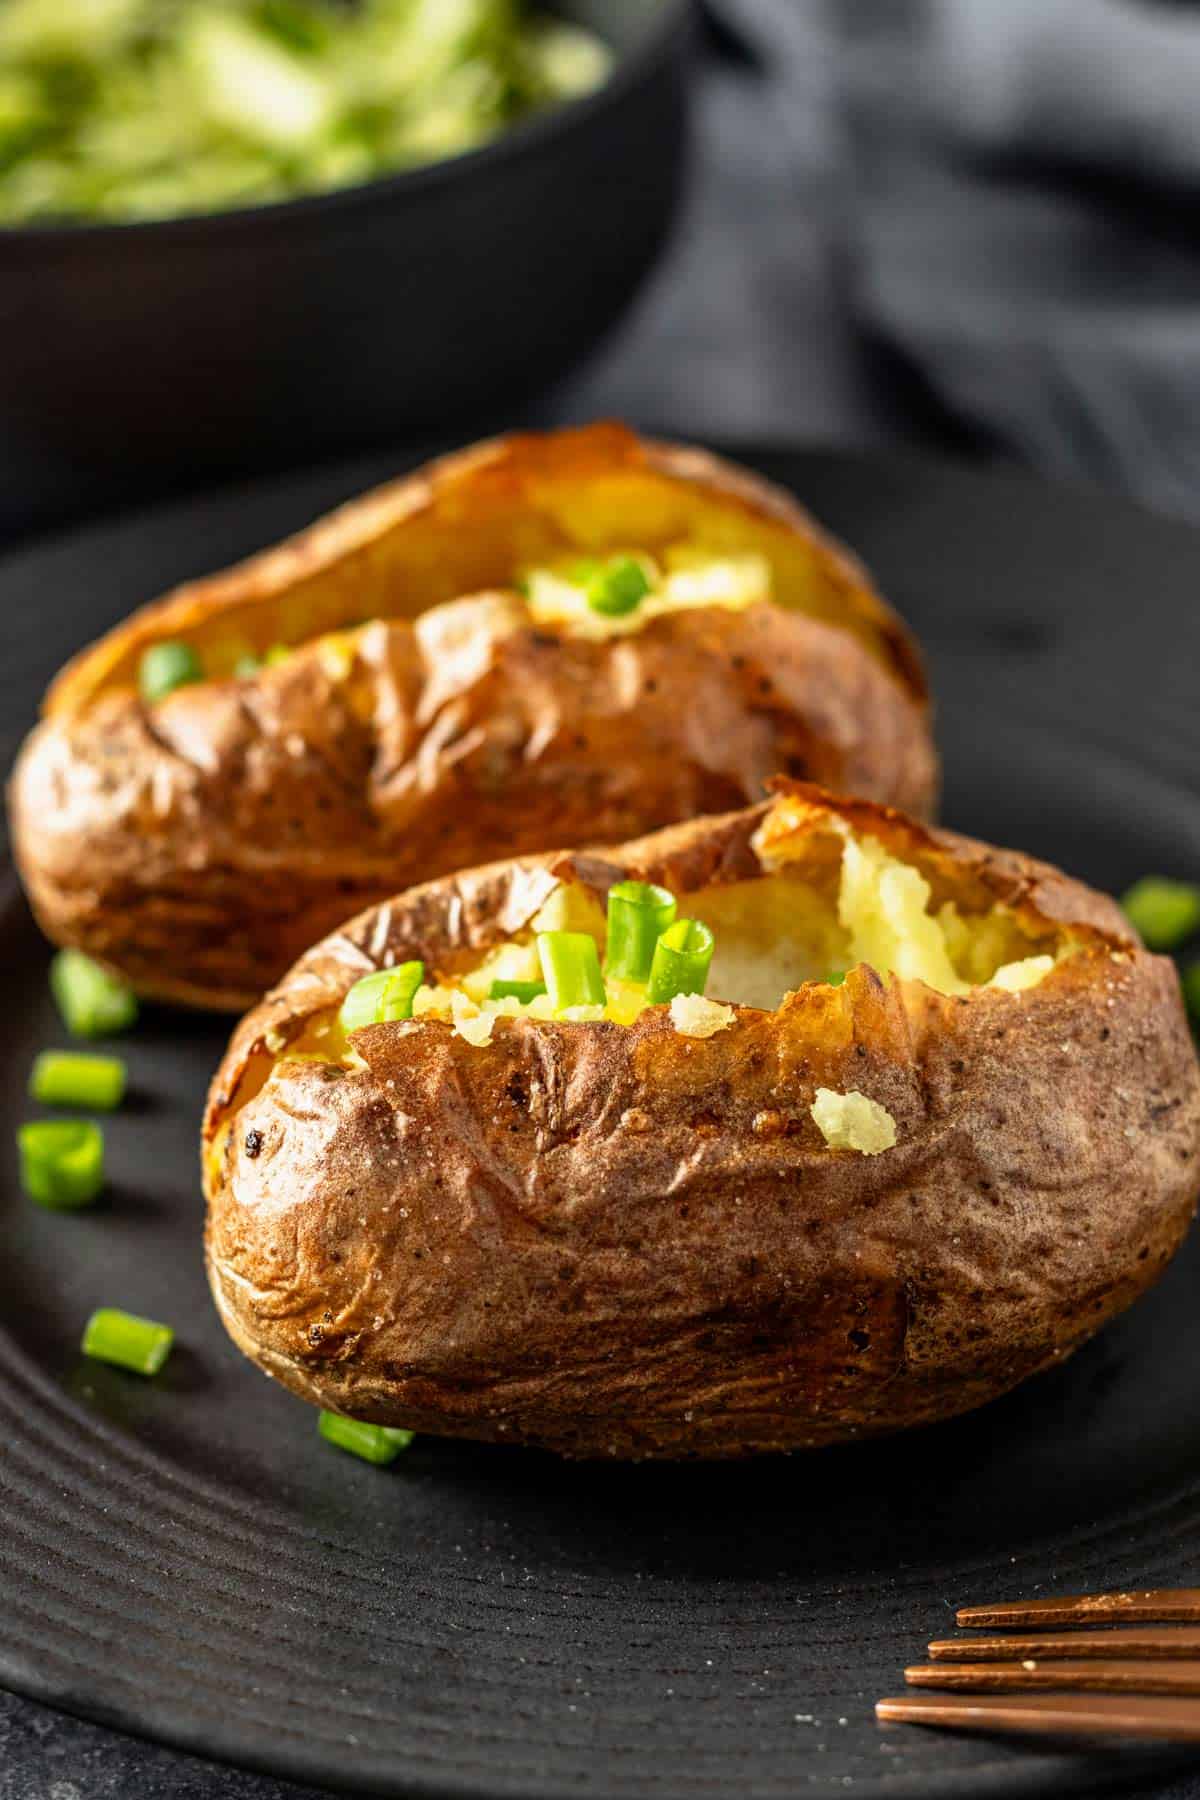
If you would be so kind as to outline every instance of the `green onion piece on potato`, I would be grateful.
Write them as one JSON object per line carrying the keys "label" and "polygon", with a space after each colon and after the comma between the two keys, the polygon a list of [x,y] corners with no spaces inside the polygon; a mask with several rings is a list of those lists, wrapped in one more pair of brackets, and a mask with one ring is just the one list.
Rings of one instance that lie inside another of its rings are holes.
{"label": "green onion piece on potato", "polygon": [[606,992],[595,941],[587,932],[549,931],[537,934],[537,947],[547,991],[556,1013],[580,1005],[605,1005]]}
{"label": "green onion piece on potato", "polygon": [[347,993],[339,1013],[339,1022],[344,1033],[348,1034],[367,1025],[407,1019],[412,1016],[413,999],[424,978],[424,964],[420,961],[408,961],[394,969],[378,971],[359,980]]}
{"label": "green onion piece on potato", "polygon": [[661,935],[675,919],[677,906],[674,896],[661,886],[635,881],[621,881],[609,890],[607,901],[607,937],[606,972],[617,978],[638,982],[648,981],[656,946]]}
{"label": "green onion piece on potato", "polygon": [[525,1005],[548,992],[545,982],[504,979],[497,978],[492,981],[488,997],[492,1000],[513,998]]}
{"label": "green onion piece on potato", "polygon": [[647,996],[651,1004],[665,1004],[678,995],[703,995],[715,946],[713,934],[702,922],[686,918],[677,920],[660,937],[656,946],[647,987]]}
{"label": "green onion piece on potato", "polygon": [[621,616],[631,613],[652,590],[652,583],[642,562],[631,556],[612,557],[588,580],[585,590],[588,605],[595,611],[606,616]]}
{"label": "green onion piece on potato", "polygon": [[180,687],[196,683],[203,679],[203,667],[195,651],[188,644],[178,641],[166,641],[149,647],[142,655],[138,669],[138,686],[143,701],[148,705],[155,704]]}

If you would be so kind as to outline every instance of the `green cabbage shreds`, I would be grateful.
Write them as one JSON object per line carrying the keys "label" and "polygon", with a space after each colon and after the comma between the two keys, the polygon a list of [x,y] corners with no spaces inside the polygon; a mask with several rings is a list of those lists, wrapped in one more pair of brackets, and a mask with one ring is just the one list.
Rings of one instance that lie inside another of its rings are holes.
{"label": "green cabbage shreds", "polygon": [[527,114],[588,92],[608,78],[612,54],[592,33],[536,15],[523,0],[199,0],[0,0],[0,223],[153,218],[258,204],[354,183],[481,145]]}

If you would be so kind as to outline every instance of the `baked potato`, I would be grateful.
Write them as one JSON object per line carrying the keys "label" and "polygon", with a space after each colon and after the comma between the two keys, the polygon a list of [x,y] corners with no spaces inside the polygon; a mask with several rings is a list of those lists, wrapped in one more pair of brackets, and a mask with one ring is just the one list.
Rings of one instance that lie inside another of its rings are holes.
{"label": "baked potato", "polygon": [[147,996],[242,1011],[317,938],[367,903],[455,868],[561,843],[617,841],[668,822],[756,801],[777,769],[928,811],[937,787],[926,693],[915,646],[854,561],[822,535],[789,497],[715,458],[608,425],[484,443],[354,502],[280,547],[147,606],[76,659],[55,681],[11,783],[12,840],[27,890],[46,934],[95,957]]}
{"label": "baked potato", "polygon": [[1144,951],[1116,904],[1047,865],[915,822],[896,811],[784,781],[765,805],[668,829],[608,853],[527,857],[435,881],[368,910],[308,952],[239,1026],[211,1087],[204,1129],[207,1268],[219,1313],[235,1342],[267,1372],[308,1400],[351,1417],[433,1433],[537,1445],[578,1457],[723,1457],[812,1446],[919,1425],[973,1408],[1065,1357],[1154,1282],[1185,1236],[1200,1181],[1200,1079],[1172,962]]}

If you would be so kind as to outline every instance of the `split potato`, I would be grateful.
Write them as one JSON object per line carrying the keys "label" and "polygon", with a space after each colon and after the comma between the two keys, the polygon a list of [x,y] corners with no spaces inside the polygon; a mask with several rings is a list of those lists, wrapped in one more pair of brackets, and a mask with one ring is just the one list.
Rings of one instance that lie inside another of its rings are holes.
{"label": "split potato", "polygon": [[309,1401],[362,1420],[596,1457],[724,1457],[813,1446],[923,1424],[981,1404],[1069,1354],[1154,1282],[1185,1236],[1200,1182],[1200,1077],[1172,962],[1145,951],[1115,903],[1047,865],[919,824],[893,810],[784,781],[766,805],[679,825],[607,853],[525,857],[432,882],[368,910],[309,951],[239,1026],[212,1085],[204,1129],[208,1270],[218,1310],[234,1341],[265,1370]]}
{"label": "split potato", "polygon": [[359,907],[449,870],[556,844],[618,841],[658,825],[755,801],[777,770],[929,812],[938,783],[925,686],[914,644],[854,560],[821,534],[789,496],[701,451],[650,443],[615,424],[483,443],[356,501],[280,547],[141,609],[62,672],[16,769],[10,792],[13,848],[36,915],[53,941],[82,949],[151,997],[241,1011],[310,944]]}

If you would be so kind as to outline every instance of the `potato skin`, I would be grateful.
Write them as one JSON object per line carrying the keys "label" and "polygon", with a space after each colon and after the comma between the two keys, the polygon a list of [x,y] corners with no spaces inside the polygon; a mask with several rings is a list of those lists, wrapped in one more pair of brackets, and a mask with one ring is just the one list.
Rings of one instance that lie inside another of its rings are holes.
{"label": "potato skin", "polygon": [[[777,770],[929,811],[938,787],[927,697],[915,647],[855,562],[824,538],[788,496],[699,452],[643,442],[616,426],[480,445],[354,503],[286,545],[145,608],[64,670],[17,765],[9,793],[15,855],[38,919],[52,940],[81,947],[153,997],[241,1011],[310,945],[355,910],[442,872],[556,844],[619,841],[671,821],[747,804]],[[536,628],[518,595],[494,591],[516,555],[563,554],[592,505],[649,519],[646,529],[738,532],[774,559],[783,588],[806,611],[761,604],[738,614],[711,607],[653,621],[636,636],[596,644]],[[238,644],[261,650],[282,634],[330,632],[377,608],[424,614],[390,619],[358,633],[350,669],[334,667],[316,644],[249,680],[211,680],[146,708],[131,685],[142,649],[165,635],[205,644],[217,662]]]}
{"label": "potato skin", "polygon": [[[752,837],[765,809],[679,826],[599,860],[534,858],[433,883],[363,915],[308,955],[239,1027],[211,1090],[205,1128],[209,1278],[226,1329],[253,1360],[304,1398],[354,1416],[433,1433],[534,1444],[577,1457],[719,1457],[809,1447],[936,1420],[980,1404],[1068,1354],[1152,1283],[1184,1237],[1200,1180],[1200,1080],[1171,962],[1143,951],[1111,902],[1045,866],[794,785],[789,789],[974,892],[1073,926],[1089,946],[1024,994],[979,989],[963,1000],[885,984],[861,968],[840,987],[804,986],[774,1015],[739,1007],[733,1026],[706,1041],[682,1038],[658,1009],[629,1026],[498,1021],[490,1046],[474,1048],[437,1020],[375,1026],[355,1038],[368,1070],[341,1074],[294,1061],[242,1105],[219,1157],[211,1149],[263,1044],[293,1035],[369,966],[502,939],[536,911],[559,869],[603,887],[627,871],[680,892],[755,873]],[[875,1158],[827,1150],[807,1111],[817,1085],[866,1091],[894,1115],[898,1145]]]}

